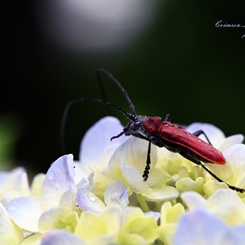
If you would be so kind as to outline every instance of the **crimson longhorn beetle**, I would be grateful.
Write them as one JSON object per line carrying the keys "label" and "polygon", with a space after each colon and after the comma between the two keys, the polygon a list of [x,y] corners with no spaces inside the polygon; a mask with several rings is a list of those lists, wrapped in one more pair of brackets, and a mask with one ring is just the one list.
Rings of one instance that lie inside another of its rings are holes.
{"label": "crimson longhorn beetle", "polygon": [[[99,69],[97,72],[97,76],[104,98],[106,98],[102,84],[101,74],[105,74],[107,76],[116,84],[129,104],[130,113],[118,106],[104,100],[87,98],[82,98],[71,101],[66,105],[63,115],[60,132],[61,144],[64,154],[65,152],[64,135],[66,122],[68,113],[72,105],[84,101],[90,101],[104,104],[109,107],[112,107],[124,114],[130,121],[118,135],[111,137],[111,140],[118,138],[123,135],[130,136],[134,136],[138,138],[143,139],[149,142],[148,146],[145,169],[142,176],[145,182],[148,178],[151,160],[150,158],[151,148],[151,144],[154,144],[159,147],[164,147],[170,151],[178,153],[195,164],[199,165],[218,181],[227,184],[230,189],[243,193],[245,190],[228,184],[209,170],[202,162],[224,165],[226,161],[224,157],[220,151],[213,147],[204,131],[200,130],[191,134],[185,128],[170,122],[170,114],[167,114],[164,120],[157,116],[143,116],[136,113],[135,107],[126,91],[118,80],[110,73],[103,69]],[[204,135],[207,141],[206,142],[199,138],[200,135]]]}

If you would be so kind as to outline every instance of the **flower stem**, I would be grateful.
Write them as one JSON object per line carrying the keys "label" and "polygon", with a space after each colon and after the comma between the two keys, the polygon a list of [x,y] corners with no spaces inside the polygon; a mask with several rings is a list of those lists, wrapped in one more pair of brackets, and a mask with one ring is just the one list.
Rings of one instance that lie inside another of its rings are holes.
{"label": "flower stem", "polygon": [[143,212],[149,212],[150,210],[145,200],[142,196],[143,195],[137,194],[136,194],[138,202],[139,202],[141,209],[142,207]]}

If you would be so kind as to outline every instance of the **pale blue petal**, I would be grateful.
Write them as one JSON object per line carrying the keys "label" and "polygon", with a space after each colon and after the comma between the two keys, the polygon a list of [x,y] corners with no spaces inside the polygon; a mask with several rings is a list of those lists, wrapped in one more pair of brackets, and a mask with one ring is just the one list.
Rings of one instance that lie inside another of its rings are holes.
{"label": "pale blue petal", "polygon": [[195,211],[185,213],[181,218],[178,225],[174,239],[174,245],[216,245],[237,245],[238,240],[235,235],[234,236],[228,226],[220,220],[214,216],[208,213],[203,210],[196,209]]}
{"label": "pale blue petal", "polygon": [[231,229],[232,233],[237,240],[235,241],[237,242],[236,245],[244,245],[244,239],[245,229],[245,225],[238,225],[240,226],[231,227]]}
{"label": "pale blue petal", "polygon": [[206,200],[199,194],[195,192],[189,191],[191,192],[185,192],[181,194],[181,198],[184,202],[188,208],[190,210],[197,209],[207,209],[207,207]]}
{"label": "pale blue petal", "polygon": [[99,213],[103,211],[106,207],[104,203],[95,195],[91,192],[83,188],[80,188],[77,192],[76,199],[79,207],[84,211],[93,211],[91,212]]}
{"label": "pale blue petal", "polygon": [[83,240],[72,234],[68,232],[59,230],[53,230],[53,231],[46,233],[43,237],[40,245],[78,245],[88,245]]}
{"label": "pale blue petal", "polygon": [[119,205],[122,207],[126,207],[128,204],[129,203],[127,190],[125,185],[121,182],[117,181],[119,182],[114,182],[109,185],[106,190],[104,195],[104,199],[107,206],[115,205]]}
{"label": "pale blue petal", "polygon": [[[66,201],[66,208],[75,209],[75,192],[74,173],[73,168],[74,164],[73,161],[73,157],[70,153],[70,155],[66,155],[61,157],[54,162],[51,166],[46,175],[41,188],[41,199],[42,205],[45,210],[54,207],[60,206],[60,203],[63,196],[67,191],[71,193]],[[62,202],[64,205],[64,200]]]}
{"label": "pale blue petal", "polygon": [[111,137],[117,135],[123,131],[123,127],[118,119],[110,116],[101,119],[92,126],[86,133],[81,143],[79,159],[82,165],[86,167],[90,163],[94,164],[98,163],[99,164],[107,146],[111,145],[116,144],[120,145],[126,138],[126,136],[123,136],[119,138],[112,141],[110,141]]}

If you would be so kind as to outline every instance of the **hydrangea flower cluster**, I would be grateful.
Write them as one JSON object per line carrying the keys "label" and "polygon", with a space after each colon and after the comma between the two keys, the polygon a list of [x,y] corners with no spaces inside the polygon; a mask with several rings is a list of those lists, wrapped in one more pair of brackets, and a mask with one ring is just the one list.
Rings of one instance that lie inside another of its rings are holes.
{"label": "hydrangea flower cluster", "polygon": [[[40,174],[34,177],[31,186],[29,186],[27,175],[23,168],[17,168],[9,172],[0,172],[0,244],[7,245],[49,245],[53,244],[66,245],[114,245],[118,244],[133,245],[167,244],[180,245],[184,244],[219,245],[237,245],[244,244],[245,234],[245,194],[232,191],[223,183],[219,183],[200,167],[185,159],[176,153],[172,153],[163,148],[152,146],[151,155],[151,168],[148,181],[144,182],[142,175],[145,165],[148,142],[136,138],[123,136],[113,141],[108,140],[113,136],[121,132],[123,127],[117,119],[112,117],[106,117],[97,122],[86,134],[81,144],[80,156],[79,161],[74,161],[71,154],[60,157],[51,166],[46,175]],[[206,164],[209,169],[229,184],[243,188],[245,184],[245,147],[242,143],[243,135],[236,135],[226,138],[222,132],[214,125],[195,123],[186,128],[191,132],[201,129],[205,131],[213,145],[222,152],[227,161],[225,165]]]}

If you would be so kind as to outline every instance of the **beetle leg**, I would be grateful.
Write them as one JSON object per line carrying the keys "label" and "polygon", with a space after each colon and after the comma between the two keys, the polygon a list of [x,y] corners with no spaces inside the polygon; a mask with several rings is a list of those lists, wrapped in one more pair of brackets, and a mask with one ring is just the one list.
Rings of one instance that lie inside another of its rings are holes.
{"label": "beetle leg", "polygon": [[122,135],[126,133],[124,131],[115,136],[111,137],[110,141],[111,141],[122,136]]}
{"label": "beetle leg", "polygon": [[142,176],[144,179],[145,182],[148,178],[150,167],[151,161],[150,157],[151,149],[151,143],[153,139],[154,138],[151,138],[147,141],[149,141],[147,155],[147,157],[145,169]]}
{"label": "beetle leg", "polygon": [[210,145],[212,145],[209,139],[203,130],[199,130],[193,133],[192,134],[198,137],[198,136],[203,135],[204,135],[204,136]]}
{"label": "beetle leg", "polygon": [[198,165],[199,165],[205,170],[213,177],[218,181],[221,182],[225,183],[229,188],[238,192],[243,193],[245,192],[245,190],[241,188],[239,188],[235,186],[230,185],[221,179],[213,173],[199,160],[194,157],[191,156],[187,154],[180,153],[183,157],[189,160]]}
{"label": "beetle leg", "polygon": [[170,122],[170,118],[171,118],[170,114],[166,114],[165,121]]}

